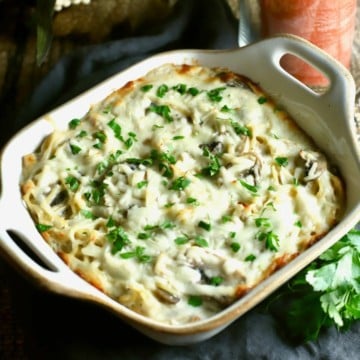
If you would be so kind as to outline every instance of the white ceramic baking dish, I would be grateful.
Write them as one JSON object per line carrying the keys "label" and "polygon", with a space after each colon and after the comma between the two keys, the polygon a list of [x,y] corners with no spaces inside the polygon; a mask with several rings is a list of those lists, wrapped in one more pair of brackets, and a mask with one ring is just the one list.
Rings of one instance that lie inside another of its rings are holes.
{"label": "white ceramic baking dish", "polygon": [[[304,40],[291,36],[279,36],[239,49],[223,51],[183,50],[163,53],[147,59],[112,77],[69,102],[38,119],[22,130],[11,140],[3,150],[1,159],[0,236],[1,253],[15,266],[41,286],[56,293],[93,302],[111,311],[148,336],[163,343],[172,344],[188,344],[207,339],[216,334],[257,304],[338,240],[360,220],[360,170],[359,151],[357,147],[353,117],[355,90],[353,79],[347,70],[326,54]],[[259,84],[289,111],[299,124],[315,141],[339,167],[346,184],[347,200],[345,215],[339,224],[317,243],[259,285],[238,301],[212,318],[186,325],[176,326],[161,324],[134,312],[111,299],[72,272],[50,248],[37,231],[21,199],[19,184],[22,167],[22,157],[36,148],[45,136],[53,130],[54,124],[62,129],[67,126],[69,119],[83,116],[92,104],[101,100],[112,91],[120,87],[128,81],[140,77],[153,68],[167,62],[176,63],[198,63],[208,66],[224,66],[248,77]],[[330,86],[326,93],[320,94],[311,90],[283,70],[279,62],[282,56],[288,52],[304,59],[323,72],[329,78]]]}

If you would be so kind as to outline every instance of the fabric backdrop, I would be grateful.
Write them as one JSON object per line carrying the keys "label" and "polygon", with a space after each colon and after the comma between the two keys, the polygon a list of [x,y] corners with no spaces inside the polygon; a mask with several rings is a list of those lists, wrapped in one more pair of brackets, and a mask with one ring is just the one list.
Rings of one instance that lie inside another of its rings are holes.
{"label": "fabric backdrop", "polygon": [[[150,360],[211,359],[217,360],[246,359],[284,359],[288,360],[327,359],[358,359],[360,352],[360,322],[355,323],[349,331],[339,334],[334,327],[322,333],[318,341],[294,347],[277,334],[274,318],[255,309],[240,318],[220,334],[202,343],[184,347],[172,347],[156,343],[137,332],[117,318],[98,308],[88,304],[46,293],[26,285],[17,290],[16,306],[22,309],[26,324],[26,341],[30,343],[31,358],[74,359],[146,359]],[[8,124],[11,134],[35,118],[119,71],[152,54],[167,50],[186,48],[221,49],[237,47],[237,21],[225,3],[220,0],[179,0],[172,17],[144,33],[139,32],[131,38],[110,41],[102,44],[80,48],[61,60],[35,90],[25,106],[14,122]]]}

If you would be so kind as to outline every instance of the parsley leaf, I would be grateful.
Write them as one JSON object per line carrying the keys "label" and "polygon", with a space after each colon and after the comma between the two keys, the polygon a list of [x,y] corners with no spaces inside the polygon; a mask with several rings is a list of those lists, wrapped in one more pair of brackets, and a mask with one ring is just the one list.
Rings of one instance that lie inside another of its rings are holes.
{"label": "parsley leaf", "polygon": [[190,184],[190,180],[182,176],[173,181],[170,187],[170,190],[176,190],[180,191],[183,190]]}
{"label": "parsley leaf", "polygon": [[360,230],[353,229],[306,268],[294,277],[288,284],[284,286],[268,299],[265,309],[270,312],[281,324],[284,336],[295,343],[299,343],[312,340],[316,340],[323,329],[334,326],[340,329],[346,329],[355,321],[360,319]]}

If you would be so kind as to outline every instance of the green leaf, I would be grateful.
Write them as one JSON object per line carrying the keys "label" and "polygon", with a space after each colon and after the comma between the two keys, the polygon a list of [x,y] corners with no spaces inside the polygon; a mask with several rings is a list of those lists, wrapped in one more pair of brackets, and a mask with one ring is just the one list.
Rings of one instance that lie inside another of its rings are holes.
{"label": "green leaf", "polygon": [[54,10],[55,0],[37,0],[36,3],[37,8],[36,9],[37,34],[36,51],[36,62],[39,67],[45,60],[51,46],[52,38],[52,22],[53,14]]}
{"label": "green leaf", "polygon": [[173,181],[170,187],[170,190],[175,190],[179,191],[183,190],[190,185],[190,180],[182,176]]}
{"label": "green leaf", "polygon": [[39,223],[35,225],[38,231],[40,232],[44,232],[52,228],[52,225],[41,224]]}
{"label": "green leaf", "polygon": [[258,187],[254,185],[252,185],[240,179],[239,180],[240,184],[245,188],[251,192],[253,193],[257,193],[258,189]]}

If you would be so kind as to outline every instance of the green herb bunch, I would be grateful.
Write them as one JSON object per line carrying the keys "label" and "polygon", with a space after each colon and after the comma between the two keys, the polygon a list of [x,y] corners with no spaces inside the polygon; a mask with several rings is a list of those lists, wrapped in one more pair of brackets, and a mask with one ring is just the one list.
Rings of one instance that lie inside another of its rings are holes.
{"label": "green herb bunch", "polygon": [[290,282],[269,298],[265,305],[266,309],[279,321],[279,330],[292,342],[299,343],[317,339],[322,330],[328,327],[335,326],[340,330],[347,330],[352,323],[360,318],[360,230],[353,229],[300,273],[293,278]]}

